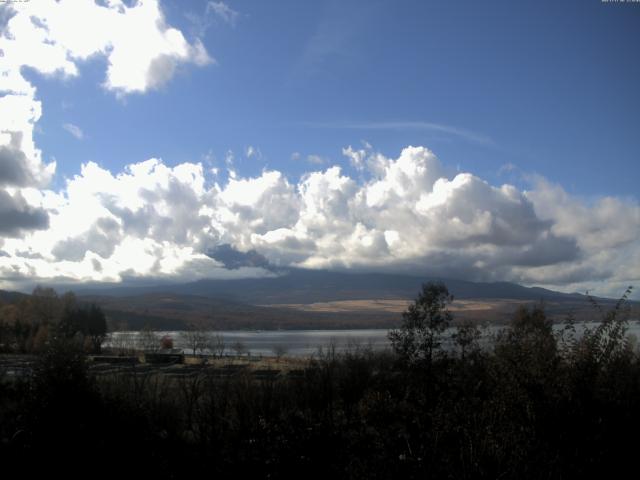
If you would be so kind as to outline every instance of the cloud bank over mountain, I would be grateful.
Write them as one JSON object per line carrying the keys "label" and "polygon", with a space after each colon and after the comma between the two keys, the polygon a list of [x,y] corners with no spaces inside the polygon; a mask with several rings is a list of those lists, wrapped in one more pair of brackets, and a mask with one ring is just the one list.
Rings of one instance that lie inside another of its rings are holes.
{"label": "cloud bank over mountain", "polygon": [[[308,173],[294,183],[280,171],[266,170],[256,177],[230,179],[224,184],[206,176],[202,165],[188,162],[171,168],[156,158],[141,162],[115,174],[90,162],[59,191],[29,189],[31,201],[48,214],[49,227],[11,237],[5,232],[3,250],[10,255],[0,258],[2,273],[116,281],[124,275],[171,277],[182,279],[221,275],[227,268],[269,272],[268,265],[312,268],[398,271],[473,279],[508,280],[577,289],[603,279],[613,285],[624,285],[638,278],[640,208],[635,201],[605,197],[589,204],[567,194],[562,188],[539,178],[531,191],[520,191],[511,185],[493,186],[471,173],[460,173],[451,178],[442,175],[443,168],[435,155],[425,147],[405,147],[396,159],[373,152],[362,152],[371,168],[363,178],[351,178],[337,166]],[[233,251],[251,252],[252,264]]]}
{"label": "cloud bank over mountain", "polygon": [[[157,158],[144,159],[115,172],[89,161],[57,191],[49,187],[57,164],[44,162],[32,135],[43,109],[34,87],[21,73],[26,66],[46,75],[79,76],[82,61],[97,54],[108,60],[103,87],[117,96],[140,94],[167,84],[180,65],[203,66],[213,61],[198,39],[188,42],[180,31],[168,25],[157,2],[147,1],[130,6],[118,0],[100,2],[45,1],[16,4],[0,38],[0,112],[0,133],[0,287],[32,280],[118,281],[133,277],[185,280],[197,278],[273,275],[272,267],[296,266],[305,268],[392,271],[480,280],[506,280],[570,290],[582,290],[600,285],[598,293],[614,295],[640,279],[640,207],[636,198],[610,198],[580,199],[538,176],[526,192],[508,184],[496,186],[467,171],[451,176],[433,152],[424,146],[408,146],[390,158],[368,146],[359,150],[347,145],[343,152],[355,167],[356,175],[347,174],[339,165],[312,165],[317,168],[296,179],[275,169],[264,169],[258,176],[224,175],[205,170],[201,163],[171,164]],[[68,23],[71,10],[84,21]]]}

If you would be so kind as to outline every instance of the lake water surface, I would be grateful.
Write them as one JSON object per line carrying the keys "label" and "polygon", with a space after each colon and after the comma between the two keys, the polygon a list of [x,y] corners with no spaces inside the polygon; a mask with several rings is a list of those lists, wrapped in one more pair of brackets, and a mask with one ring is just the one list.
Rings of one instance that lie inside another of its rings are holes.
{"label": "lake water surface", "polygon": [[[390,347],[387,335],[388,329],[356,329],[352,330],[287,330],[265,331],[219,331],[210,333],[222,336],[226,348],[225,353],[230,356],[235,353],[233,346],[240,343],[251,356],[272,356],[278,348],[282,348],[288,356],[308,356],[318,353],[320,348],[327,349],[331,344],[339,352],[356,346],[369,347],[375,350],[383,350]],[[105,346],[118,344],[132,346],[137,345],[140,338],[140,332],[113,332],[105,343]],[[175,348],[181,348],[186,353],[191,353],[180,331],[176,331],[155,332],[159,337],[167,335],[173,339]],[[640,322],[636,320],[629,322],[628,334],[640,339]],[[483,338],[487,341],[504,326],[491,326],[483,329]],[[576,330],[578,334],[584,327],[584,323],[576,324]],[[562,323],[554,326],[557,331],[564,327]],[[588,328],[594,328],[597,323],[588,323]],[[448,334],[454,333],[454,329],[449,329]]]}

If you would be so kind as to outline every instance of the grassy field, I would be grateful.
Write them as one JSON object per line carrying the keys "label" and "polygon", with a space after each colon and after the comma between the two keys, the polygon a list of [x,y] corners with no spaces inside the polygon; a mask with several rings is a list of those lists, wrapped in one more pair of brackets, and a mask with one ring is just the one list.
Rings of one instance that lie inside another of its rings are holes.
{"label": "grassy field", "polygon": [[[271,307],[286,308],[303,311],[312,312],[341,313],[385,312],[399,314],[406,310],[412,301],[405,299],[364,299],[360,300],[348,300],[325,302],[319,302],[307,304],[293,304],[261,305],[265,307]],[[455,301],[450,305],[449,310],[456,312],[481,312],[494,311],[508,307],[515,307],[522,302],[517,300],[503,299],[496,299],[488,300],[478,299],[476,300],[459,300]]]}

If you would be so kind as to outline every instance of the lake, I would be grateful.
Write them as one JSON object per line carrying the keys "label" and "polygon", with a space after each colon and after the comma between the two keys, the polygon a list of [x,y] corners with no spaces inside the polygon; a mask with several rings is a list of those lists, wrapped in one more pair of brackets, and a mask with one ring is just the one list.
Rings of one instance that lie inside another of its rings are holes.
{"label": "lake", "polygon": [[[226,347],[225,354],[235,354],[233,346],[240,342],[251,356],[272,356],[278,347],[283,348],[287,356],[309,356],[318,352],[319,347],[325,349],[332,344],[338,352],[354,346],[370,347],[375,350],[381,350],[391,347],[387,338],[388,329],[354,329],[352,330],[287,330],[265,331],[219,331],[210,333],[221,335]],[[105,342],[105,346],[118,345],[126,345],[130,348],[138,344],[141,337],[140,332],[113,332]],[[166,335],[170,336],[174,342],[174,347],[182,349],[186,353],[192,353],[179,331],[153,332],[160,337]],[[637,320],[629,321],[628,334],[640,339],[640,324]],[[504,326],[491,326],[483,329],[483,337],[488,340]],[[584,328],[584,324],[576,324],[576,329],[578,333]],[[559,330],[564,326],[558,323],[553,329]],[[597,323],[588,323],[588,328],[594,328]],[[449,334],[453,333],[454,329],[449,329]]]}
{"label": "lake", "polygon": [[[357,329],[355,330],[288,330],[266,331],[219,331],[210,333],[221,335],[226,347],[225,354],[235,354],[233,346],[240,342],[251,356],[272,356],[278,347],[282,348],[288,356],[309,356],[317,352],[320,347],[324,348],[334,344],[337,351],[343,351],[348,347],[357,345],[368,346],[376,350],[380,350],[389,346],[386,329]],[[105,347],[119,344],[129,346],[138,345],[140,338],[140,332],[113,332],[105,343]],[[153,332],[160,337],[167,335],[173,339],[175,348],[180,348],[186,353],[192,353],[179,331]]]}

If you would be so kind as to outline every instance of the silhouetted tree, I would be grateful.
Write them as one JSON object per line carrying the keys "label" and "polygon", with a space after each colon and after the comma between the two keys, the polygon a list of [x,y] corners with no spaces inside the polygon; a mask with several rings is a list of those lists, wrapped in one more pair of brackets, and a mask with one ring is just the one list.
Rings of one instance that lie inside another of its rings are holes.
{"label": "silhouetted tree", "polygon": [[208,348],[213,355],[217,357],[223,357],[226,347],[223,336],[219,333],[210,333],[209,339],[209,343]]}
{"label": "silhouetted tree", "polygon": [[522,372],[526,371],[528,375],[537,378],[541,378],[551,374],[560,358],[557,354],[557,341],[553,331],[553,321],[546,316],[543,305],[539,304],[531,308],[522,305],[517,308],[512,321],[508,328],[500,332],[496,340],[495,350],[498,357],[506,360],[515,368]]}
{"label": "silhouetted tree", "polygon": [[478,344],[481,334],[480,330],[476,324],[470,321],[465,321],[456,327],[456,332],[451,336],[456,345],[460,348],[461,353],[461,357],[464,361],[467,352],[471,349],[478,349]]}
{"label": "silhouetted tree", "polygon": [[140,332],[138,338],[138,346],[143,350],[147,352],[156,352],[160,347],[160,336],[152,330],[151,326],[147,323]]}
{"label": "silhouetted tree", "polygon": [[288,353],[288,349],[286,345],[282,344],[276,344],[273,348],[272,350],[278,362],[280,361],[280,359]]}
{"label": "silhouetted tree", "polygon": [[33,291],[30,300],[30,302],[35,321],[47,324],[52,323],[57,318],[59,318],[61,303],[60,305],[60,300],[55,290],[51,288],[46,288],[38,285]]}
{"label": "silhouetted tree", "polygon": [[107,325],[106,318],[103,311],[99,306],[92,304],[88,310],[86,330],[85,329],[85,334],[90,338],[94,353],[101,353],[101,346],[107,334]]}
{"label": "silhouetted tree", "polygon": [[192,355],[196,355],[198,351],[201,352],[205,349],[208,349],[211,342],[209,332],[195,325],[191,324],[188,329],[180,333],[181,341],[186,344],[189,349],[192,350]]}
{"label": "silhouetted tree", "polygon": [[453,297],[443,283],[436,283],[430,282],[422,285],[422,290],[415,301],[403,314],[403,320],[400,328],[389,332],[388,337],[394,350],[402,360],[410,364],[423,361],[430,363],[433,359],[434,353],[441,345],[442,337],[452,318],[447,306],[453,301]]}
{"label": "silhouetted tree", "polygon": [[106,318],[103,311],[99,306],[93,304],[88,307],[65,309],[58,327],[59,334],[66,339],[72,339],[78,337],[84,337],[89,338],[92,350],[96,353],[100,353],[102,343],[106,337],[107,329]]}
{"label": "silhouetted tree", "polygon": [[232,349],[235,351],[237,356],[241,356],[246,353],[247,353],[248,355],[249,351],[246,345],[242,341],[238,340],[232,345]]}
{"label": "silhouetted tree", "polygon": [[71,339],[81,332],[83,325],[87,323],[87,314],[86,310],[74,308],[73,309],[65,310],[58,325],[58,333],[62,338]]}

